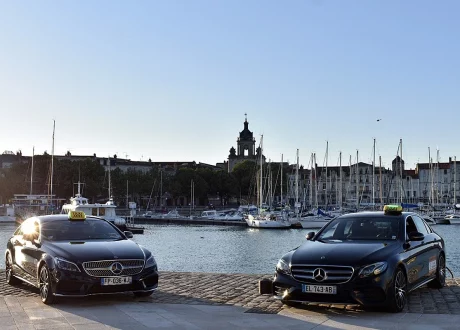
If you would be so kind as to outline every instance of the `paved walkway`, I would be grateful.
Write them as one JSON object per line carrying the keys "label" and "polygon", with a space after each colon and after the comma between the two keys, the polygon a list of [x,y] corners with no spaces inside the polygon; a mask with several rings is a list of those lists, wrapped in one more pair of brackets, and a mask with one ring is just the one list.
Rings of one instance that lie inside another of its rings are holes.
{"label": "paved walkway", "polygon": [[300,308],[283,307],[280,303],[269,296],[259,296],[257,286],[258,280],[268,276],[256,275],[160,272],[160,289],[148,298],[136,298],[127,294],[81,298],[60,298],[57,304],[50,306],[43,305],[38,297],[37,290],[27,285],[12,287],[5,284],[3,270],[0,274],[0,329],[111,329],[148,329],[152,328],[173,329],[340,329],[459,329],[460,319],[460,287],[451,280],[448,286],[440,290],[423,288],[413,293],[410,297],[407,310],[403,313],[393,314],[376,311],[364,311],[353,306],[319,306],[311,305]]}

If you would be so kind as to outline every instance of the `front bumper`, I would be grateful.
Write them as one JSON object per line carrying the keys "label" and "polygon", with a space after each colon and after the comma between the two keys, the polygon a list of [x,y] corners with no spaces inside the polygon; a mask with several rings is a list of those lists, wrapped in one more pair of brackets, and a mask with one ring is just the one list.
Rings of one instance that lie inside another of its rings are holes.
{"label": "front bumper", "polygon": [[97,277],[91,276],[83,272],[77,272],[65,271],[58,269],[54,269],[52,272],[52,281],[53,291],[56,296],[83,296],[103,294],[111,294],[129,292],[153,292],[158,286],[158,279],[159,277],[157,267],[155,266],[143,270],[141,273],[132,276],[132,283],[128,285],[101,285],[101,277]]}
{"label": "front bumper", "polygon": [[[271,285],[261,283],[261,294],[267,293],[284,302],[318,303],[339,304],[357,304],[372,307],[381,306],[387,304],[387,294],[391,279],[391,275],[388,271],[378,276],[367,278],[360,278],[354,275],[349,282],[338,284],[327,284],[315,282],[301,282],[288,275],[282,273],[276,272]],[[336,294],[330,294],[308,293],[304,292],[305,285],[331,285],[336,287]],[[271,292],[267,292],[269,287],[271,287]]]}

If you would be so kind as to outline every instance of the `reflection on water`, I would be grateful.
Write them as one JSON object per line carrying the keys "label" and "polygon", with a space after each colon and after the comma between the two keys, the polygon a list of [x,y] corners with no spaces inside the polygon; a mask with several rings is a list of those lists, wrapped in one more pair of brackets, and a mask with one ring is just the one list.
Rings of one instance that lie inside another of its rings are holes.
{"label": "reflection on water", "polygon": [[[302,229],[280,230],[254,229],[241,227],[223,226],[190,226],[168,225],[143,225],[146,229],[144,235],[135,235],[133,240],[152,251],[157,261],[160,270],[195,272],[240,273],[271,274],[278,260],[283,254],[305,242],[305,235],[312,230]],[[458,239],[460,232],[460,226],[450,225],[436,225],[432,228],[445,239],[447,248],[447,266],[453,271],[456,276],[460,276],[460,243]],[[8,239],[15,229],[15,224],[0,224],[0,245],[4,251]],[[4,256],[0,260],[0,268],[4,268]]]}

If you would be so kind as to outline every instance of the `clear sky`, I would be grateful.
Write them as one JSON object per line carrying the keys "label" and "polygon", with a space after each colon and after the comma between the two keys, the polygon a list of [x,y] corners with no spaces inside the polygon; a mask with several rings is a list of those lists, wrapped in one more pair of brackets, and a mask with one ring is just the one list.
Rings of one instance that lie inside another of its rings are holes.
{"label": "clear sky", "polygon": [[358,149],[360,161],[372,162],[372,144],[376,138],[376,158],[380,155],[385,166],[389,167],[402,138],[406,167],[414,168],[416,162],[428,162],[428,146],[435,161],[438,147],[441,161],[448,161],[449,156],[459,156],[460,108],[460,1],[388,0],[317,0],[283,1],[254,0],[70,1],[0,1],[0,152],[22,150],[23,154],[51,152],[53,120],[56,120],[55,153],[113,155],[134,160],[171,161],[195,161],[213,164],[224,161],[243,127],[244,113],[248,114],[249,127],[259,143],[260,134],[264,134],[264,155],[275,162],[283,157],[294,164],[296,149],[300,149],[300,163],[308,166],[311,152],[316,152],[318,165],[324,165],[327,140],[329,144],[329,165],[337,165],[341,150],[346,165],[351,154],[354,160]]}

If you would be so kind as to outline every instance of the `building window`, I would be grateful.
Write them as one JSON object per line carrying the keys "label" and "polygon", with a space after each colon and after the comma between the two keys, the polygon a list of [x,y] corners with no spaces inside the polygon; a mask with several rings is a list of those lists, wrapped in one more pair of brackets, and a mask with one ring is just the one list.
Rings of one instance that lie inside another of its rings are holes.
{"label": "building window", "polygon": [[447,174],[447,169],[444,169],[444,174]]}
{"label": "building window", "polygon": [[413,191],[413,197],[417,197],[416,191]]}

